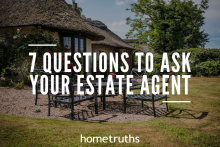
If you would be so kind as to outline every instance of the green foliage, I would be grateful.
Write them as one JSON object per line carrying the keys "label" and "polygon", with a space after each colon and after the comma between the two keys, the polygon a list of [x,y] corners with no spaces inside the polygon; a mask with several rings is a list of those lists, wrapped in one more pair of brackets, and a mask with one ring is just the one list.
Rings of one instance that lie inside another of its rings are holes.
{"label": "green foliage", "polygon": [[9,77],[11,74],[11,69],[7,68],[3,69],[2,70],[2,71],[0,75],[2,77]]}
{"label": "green foliage", "polygon": [[201,63],[198,68],[198,71],[201,75],[209,77],[211,76],[215,76],[220,75],[220,61],[217,61],[217,62],[213,60],[209,61],[206,61]]}
{"label": "green foliage", "polygon": [[93,20],[91,18],[87,18],[83,13],[81,16],[81,17],[88,20]]}
{"label": "green foliage", "polygon": [[[169,57],[167,58],[172,59],[172,55],[174,52],[178,52],[180,54],[180,58],[183,52],[187,53],[190,52],[189,62],[190,62],[191,73],[184,73],[186,74],[190,74],[194,76],[205,76],[207,77],[220,75],[220,50],[218,49],[206,49],[196,48],[192,48],[190,49],[179,49],[168,54]],[[182,58],[178,59],[178,64],[179,62],[180,66],[182,65]],[[175,65],[171,59],[170,63],[170,66],[174,66]],[[177,74],[182,74],[182,67],[181,66],[180,70]]]}
{"label": "green foliage", "polygon": [[26,77],[25,77],[23,81],[24,82],[24,86],[25,85],[31,86],[32,85],[31,82],[30,78]]}
{"label": "green foliage", "polygon": [[0,79],[0,86],[4,87],[9,85],[10,83],[10,79],[7,77],[5,78]]}
{"label": "green foliage", "polygon": [[[0,65],[1,70],[7,67],[9,67],[15,70],[16,70],[25,77],[29,72],[30,66],[31,60],[32,62],[32,57],[29,56],[29,52],[37,52],[37,57],[42,57],[43,53],[47,51],[48,50],[54,50],[57,48],[53,47],[43,47],[45,48],[39,47],[29,47],[28,44],[57,44],[56,39],[55,41],[51,34],[55,32],[46,33],[44,29],[43,31],[40,27],[35,32],[28,34],[21,34],[21,29],[17,29],[17,33],[5,34],[4,39],[4,41],[0,43],[1,52],[0,55],[0,59],[2,62]],[[39,67],[39,65],[36,66]]]}
{"label": "green foliage", "polygon": [[36,109],[35,112],[38,113],[42,111],[40,109]]}
{"label": "green foliage", "polygon": [[1,79],[0,77],[0,86],[3,86],[4,87],[9,85],[10,84],[10,80],[9,76],[11,75],[11,69],[5,68],[6,69],[2,69],[2,71],[0,75]]}
{"label": "green foliage", "polygon": [[168,2],[164,0],[139,0],[135,3],[131,4],[131,9],[127,9],[134,13],[135,13],[135,18],[127,18],[127,24],[130,24],[131,30],[125,35],[130,38],[137,39],[148,44],[148,46],[155,50],[157,53],[168,52],[173,51],[177,49],[203,47],[208,41],[208,34],[204,32],[201,28],[204,24],[205,17],[203,15],[208,8],[208,0],[202,0],[201,4],[196,4],[191,0],[184,1],[180,0],[171,0]]}
{"label": "green foliage", "polygon": [[24,81],[20,82],[16,82],[18,83],[12,81],[12,79],[10,83],[10,84],[16,88],[17,89],[23,89],[24,87]]}
{"label": "green foliage", "polygon": [[[61,52],[62,54],[62,71],[64,67],[63,63],[64,59],[64,52],[70,52],[71,50],[64,47],[61,47],[58,43],[52,36],[54,32],[43,30],[39,27],[38,29],[28,34],[21,34],[21,29],[17,30],[16,34],[5,34],[5,38],[3,43],[2,41],[0,44],[1,51],[0,58],[0,60],[4,62],[0,64],[0,69],[3,70],[4,68],[16,70],[18,72],[23,75],[24,81],[25,84],[29,85],[30,81],[30,79],[25,77],[29,74],[30,70],[30,66],[32,61],[32,57],[30,55],[29,57],[29,52],[36,52],[37,55],[36,60],[35,69],[42,69],[43,67],[43,55],[46,51],[47,52],[51,53],[52,64],[52,68],[53,66],[53,57],[54,59],[53,53],[56,52]],[[29,47],[28,44],[57,44],[57,46],[55,47]],[[75,64],[73,63],[68,67],[71,68]],[[53,68],[52,69],[53,72]]]}

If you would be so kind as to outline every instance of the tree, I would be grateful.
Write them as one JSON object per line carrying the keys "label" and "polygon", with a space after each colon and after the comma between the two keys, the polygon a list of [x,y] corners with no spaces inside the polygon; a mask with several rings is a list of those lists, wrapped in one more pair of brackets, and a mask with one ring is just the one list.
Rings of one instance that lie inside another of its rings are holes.
{"label": "tree", "polygon": [[145,43],[159,53],[172,51],[177,49],[190,48],[202,47],[208,42],[208,34],[203,32],[205,31],[200,28],[205,24],[204,21],[205,17],[203,15],[208,8],[208,0],[202,0],[200,4],[196,4],[191,0],[170,0],[169,2],[165,0],[138,0],[137,3],[131,4],[131,8],[126,10],[136,14],[134,20],[130,17],[127,18],[127,24],[130,24],[131,28],[127,34],[126,33],[127,38],[137,39]]}

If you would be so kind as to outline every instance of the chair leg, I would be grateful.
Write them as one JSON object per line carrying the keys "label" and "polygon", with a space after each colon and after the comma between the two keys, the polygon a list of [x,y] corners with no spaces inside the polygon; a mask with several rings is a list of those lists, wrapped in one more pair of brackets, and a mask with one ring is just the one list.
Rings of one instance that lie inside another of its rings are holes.
{"label": "chair leg", "polygon": [[[55,108],[57,108],[57,102],[55,100]],[[54,98],[57,99],[57,97]]]}
{"label": "chair leg", "polygon": [[[167,112],[168,111],[169,111],[168,107],[168,103],[166,103]],[[167,100],[167,95],[165,98],[166,102]]]}
{"label": "chair leg", "polygon": [[101,94],[101,102],[103,102],[103,98]]}
{"label": "chair leg", "polygon": [[124,113],[126,113],[126,94],[124,89],[123,92],[123,97],[124,109]]}
{"label": "chair leg", "polygon": [[71,110],[70,119],[73,120],[74,118],[74,106],[73,101],[71,105]]}
{"label": "chair leg", "polygon": [[50,116],[50,95],[48,93],[48,116]]}
{"label": "chair leg", "polygon": [[37,105],[38,93],[36,88],[36,92],[35,101],[35,105]]}
{"label": "chair leg", "polygon": [[155,106],[154,101],[152,101],[153,109],[154,117],[156,117]]}
{"label": "chair leg", "polygon": [[97,97],[97,89],[95,87],[95,92],[94,96],[95,102],[95,114],[98,114],[98,110]]}

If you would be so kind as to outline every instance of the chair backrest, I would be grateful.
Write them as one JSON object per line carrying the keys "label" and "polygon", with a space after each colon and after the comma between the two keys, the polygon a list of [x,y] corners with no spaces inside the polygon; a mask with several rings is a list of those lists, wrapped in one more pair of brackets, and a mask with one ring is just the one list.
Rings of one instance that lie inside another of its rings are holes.
{"label": "chair backrest", "polygon": [[34,69],[34,72],[32,73],[34,77],[37,73],[41,73],[41,74],[45,71],[42,69]]}
{"label": "chair backrest", "polygon": [[139,73],[137,68],[132,68],[131,73],[130,75],[134,75],[135,76],[131,81],[131,83],[135,82],[137,79],[141,79],[142,80],[143,75],[146,75],[146,69],[141,69],[141,73],[140,71]]}

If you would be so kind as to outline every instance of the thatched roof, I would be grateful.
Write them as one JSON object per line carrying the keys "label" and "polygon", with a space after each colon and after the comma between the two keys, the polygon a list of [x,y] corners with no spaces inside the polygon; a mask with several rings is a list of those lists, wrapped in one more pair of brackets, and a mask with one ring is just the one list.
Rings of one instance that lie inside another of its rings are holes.
{"label": "thatched roof", "polygon": [[8,27],[12,27],[31,26],[31,25],[40,26],[62,30],[78,32],[87,34],[93,38],[92,40],[101,40],[105,38],[90,25],[75,12],[65,1],[66,0],[0,0],[0,28]]}
{"label": "thatched roof", "polygon": [[110,30],[109,30],[105,24],[100,21],[94,20],[85,20],[89,23],[101,34],[105,37],[105,39],[100,41],[92,41],[92,44],[96,44],[112,46],[116,49],[134,49],[134,48],[125,42],[118,36]]}
{"label": "thatched roof", "polygon": [[141,51],[145,52],[145,53],[149,52],[149,47],[141,42],[142,41],[137,41],[135,42],[131,39],[123,39],[127,44],[131,45],[135,44],[139,46],[137,47],[140,47]]}

